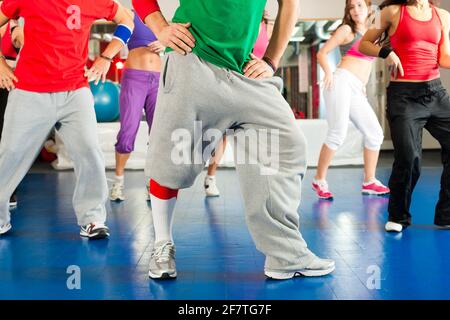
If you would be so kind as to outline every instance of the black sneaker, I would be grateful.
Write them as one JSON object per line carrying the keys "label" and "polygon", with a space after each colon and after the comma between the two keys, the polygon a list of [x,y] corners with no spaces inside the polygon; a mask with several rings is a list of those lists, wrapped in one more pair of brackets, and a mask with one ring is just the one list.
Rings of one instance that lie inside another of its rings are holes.
{"label": "black sneaker", "polygon": [[16,194],[14,194],[10,197],[9,206],[11,208],[13,208],[17,206],[17,198]]}
{"label": "black sneaker", "polygon": [[110,236],[109,229],[104,223],[92,223],[90,224],[85,226],[81,226],[80,232],[80,236],[89,238],[90,239],[102,239],[106,238]]}

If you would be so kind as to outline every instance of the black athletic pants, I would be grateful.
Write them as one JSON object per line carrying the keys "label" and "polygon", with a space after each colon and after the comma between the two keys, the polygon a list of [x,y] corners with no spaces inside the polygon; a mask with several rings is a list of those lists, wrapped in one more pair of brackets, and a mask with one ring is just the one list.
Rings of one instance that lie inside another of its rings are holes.
{"label": "black athletic pants", "polygon": [[389,220],[407,226],[411,224],[411,218],[410,207],[412,194],[420,175],[422,150],[422,138],[423,128],[427,129],[439,142],[442,148],[442,155],[443,171],[441,179],[441,188],[438,202],[436,206],[434,224],[439,225],[450,225],[450,100],[446,90],[442,85],[440,79],[416,83],[391,82],[387,90],[387,111],[394,148],[394,162],[389,182],[389,186],[391,191],[388,209],[389,213]]}

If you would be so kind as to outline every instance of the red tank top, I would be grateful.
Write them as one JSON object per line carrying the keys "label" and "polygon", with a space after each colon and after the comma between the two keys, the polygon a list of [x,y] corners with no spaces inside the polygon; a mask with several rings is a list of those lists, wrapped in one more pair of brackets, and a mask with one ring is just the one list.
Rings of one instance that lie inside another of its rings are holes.
{"label": "red tank top", "polygon": [[442,27],[439,15],[435,7],[432,5],[432,18],[428,21],[420,21],[413,18],[409,13],[405,5],[401,5],[401,10],[399,23],[396,31],[390,38],[391,46],[400,59],[404,72],[403,78],[399,73],[397,79],[412,80],[421,80],[425,81],[435,79],[440,76],[438,59],[439,51],[439,45],[442,38]]}

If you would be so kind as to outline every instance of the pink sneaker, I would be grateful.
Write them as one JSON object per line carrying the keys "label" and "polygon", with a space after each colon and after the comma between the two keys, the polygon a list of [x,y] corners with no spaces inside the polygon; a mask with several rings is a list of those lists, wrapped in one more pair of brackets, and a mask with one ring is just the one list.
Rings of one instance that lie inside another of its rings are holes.
{"label": "pink sneaker", "polygon": [[379,180],[375,179],[368,183],[363,183],[362,188],[362,194],[365,195],[386,195],[390,193],[390,189],[382,184]]}
{"label": "pink sneaker", "polygon": [[317,196],[321,199],[330,200],[334,199],[333,198],[333,194],[329,191],[327,182],[323,180],[324,181],[319,181],[314,179],[312,183],[312,187],[314,191],[316,191]]}

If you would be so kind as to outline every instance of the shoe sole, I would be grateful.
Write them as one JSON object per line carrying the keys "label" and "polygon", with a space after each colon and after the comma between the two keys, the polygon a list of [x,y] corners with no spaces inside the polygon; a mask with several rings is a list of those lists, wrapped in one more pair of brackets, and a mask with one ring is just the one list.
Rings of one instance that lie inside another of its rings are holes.
{"label": "shoe sole", "polygon": [[206,194],[206,197],[218,197],[221,195],[219,194]]}
{"label": "shoe sole", "polygon": [[109,200],[115,202],[121,202],[125,200],[125,198],[114,198],[110,197]]}
{"label": "shoe sole", "polygon": [[266,277],[276,280],[286,280],[301,276],[308,277],[318,277],[327,275],[331,273],[335,270],[335,265],[333,265],[333,266],[327,269],[321,270],[302,270],[294,272],[289,273],[269,272],[265,272]]}
{"label": "shoe sole", "polygon": [[153,273],[149,271],[148,276],[149,274],[149,278],[156,280],[166,280],[175,279],[177,277],[177,273],[176,272],[171,274],[169,273],[163,273],[160,275],[153,274]]}
{"label": "shoe sole", "polygon": [[398,233],[396,234],[401,233],[404,231],[402,229],[401,231],[395,230],[389,230],[385,229],[386,232],[389,233]]}
{"label": "shoe sole", "polygon": [[102,230],[100,231],[94,235],[90,235],[84,232],[80,232],[80,236],[90,239],[95,240],[104,239],[110,236],[109,232],[105,230]]}
{"label": "shoe sole", "polygon": [[[317,195],[319,199],[326,200],[333,200],[334,198],[333,196],[329,197],[325,197]],[[317,193],[317,190],[313,188],[311,189]]]}
{"label": "shoe sole", "polygon": [[389,192],[384,192],[368,191],[364,190],[363,192],[363,190],[361,191],[362,195],[374,195],[379,196],[388,195],[391,193]]}
{"label": "shoe sole", "polygon": [[18,203],[16,202],[10,202],[9,204],[9,208],[13,208],[17,207]]}
{"label": "shoe sole", "polygon": [[450,230],[450,225],[446,225],[440,226],[441,225],[436,225],[436,227],[440,230]]}
{"label": "shoe sole", "polygon": [[7,228],[0,231],[0,235],[4,235],[5,234],[12,229],[12,225],[10,224],[6,227]]}
{"label": "shoe sole", "polygon": [[405,228],[403,226],[401,230],[391,229],[387,229],[385,226],[385,231],[389,233],[401,233],[403,232]]}

